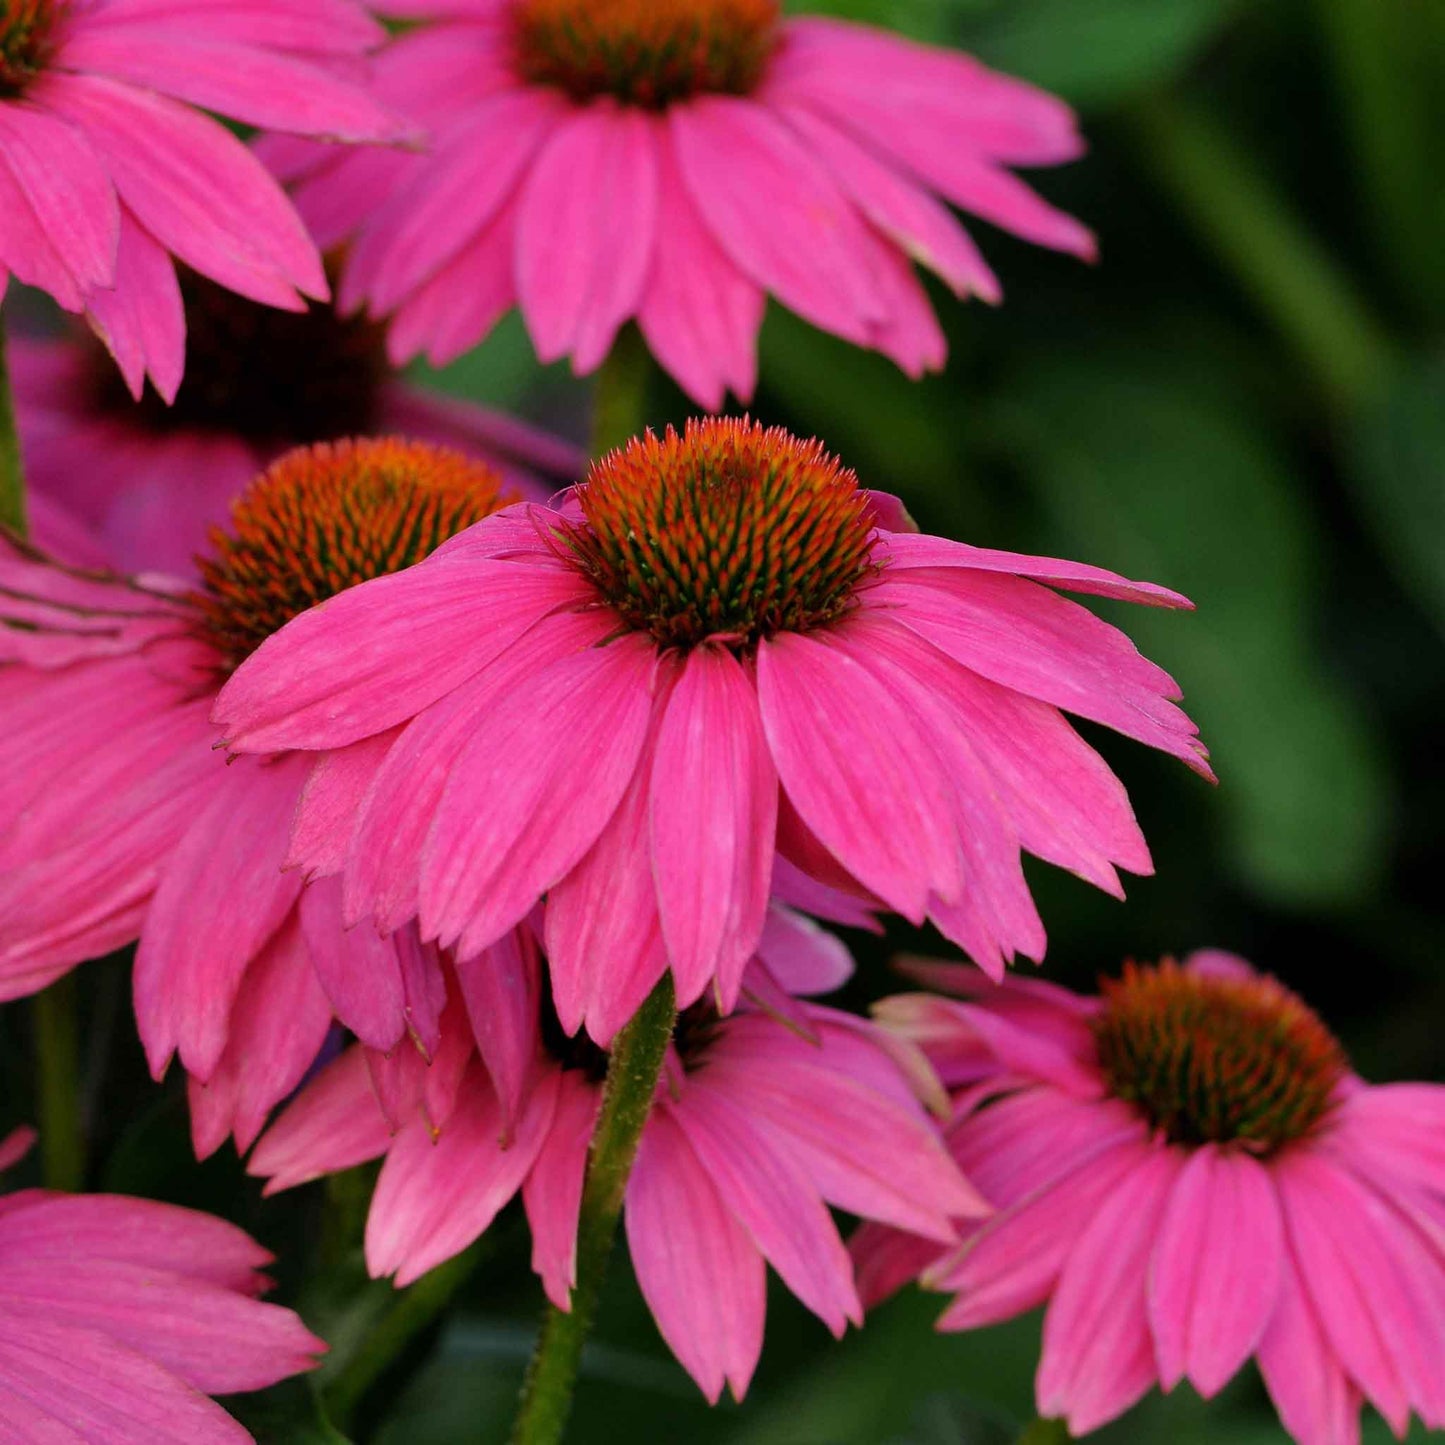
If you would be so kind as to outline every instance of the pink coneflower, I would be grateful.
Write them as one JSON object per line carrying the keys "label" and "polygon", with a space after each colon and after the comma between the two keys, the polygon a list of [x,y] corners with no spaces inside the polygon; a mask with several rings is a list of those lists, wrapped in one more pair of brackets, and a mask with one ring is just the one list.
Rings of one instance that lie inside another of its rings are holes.
{"label": "pink coneflower", "polygon": [[148,373],[161,395],[174,396],[184,365],[185,326],[172,258],[233,290],[270,305],[300,310],[303,296],[326,297],[328,288],[314,242],[267,170],[238,138],[203,111],[292,134],[355,141],[396,140],[406,129],[348,72],[385,34],[352,0],[236,0],[224,6],[202,0],[0,0],[0,297],[10,274],[49,293],[66,310],[83,313],[111,350],[130,389],[138,396]]}
{"label": "pink coneflower", "polygon": [[229,531],[215,533],[196,586],[154,574],[137,579],[60,567],[9,543],[0,557],[0,724],[8,741],[0,791],[0,998],[32,993],[78,963],[139,939],[135,978],[137,1023],[157,1075],[176,1049],[192,1078],[196,1144],[205,1153],[233,1130],[243,1147],[315,1058],[353,969],[364,973],[371,996],[390,1005],[383,1025],[350,1020],[370,1045],[391,1049],[409,1029],[423,1049],[435,1049],[437,1024],[430,954],[407,928],[385,941],[369,929],[343,933],[335,883],[303,891],[302,873],[286,870],[289,831],[311,760],[297,757],[246,758],[228,769],[207,716],[224,677],[273,630],[330,593],[412,562],[505,500],[495,473],[481,463],[418,443],[367,441],[323,444],[284,456],[236,502]]}
{"label": "pink coneflower", "polygon": [[881,1004],[880,1016],[926,1052],[955,1094],[952,1153],[1000,1212],[943,1255],[929,1242],[866,1226],[854,1242],[865,1299],[875,1300],[921,1269],[928,1285],[958,1294],[939,1327],[967,1330],[1047,1304],[1037,1388],[1038,1409],[1083,1435],[1125,1411],[1156,1382],[1169,1390],[1184,1379],[1211,1397],[1254,1355],[1286,1428],[1301,1445],[1356,1445],[1362,1399],[1371,1401],[1402,1438],[1412,1409],[1430,1426],[1445,1426],[1445,1088],[1421,1084],[1370,1086],[1352,1073],[1338,1043],[1300,998],[1234,956],[1210,952],[1152,967],[1129,967],[1094,1000],[1034,981],[978,988],[968,970],[924,965],[921,980],[962,993],[961,1001],[911,995]]}
{"label": "pink coneflower", "polygon": [[1120,782],[1063,719],[1061,707],[1175,755],[1208,777],[1204,751],[1166,673],[1140,657],[1123,634],[1040,583],[1172,607],[1189,605],[1173,592],[1077,564],[989,551],[911,532],[897,500],[867,491],[818,445],[733,419],[639,440],[595,465],[584,484],[555,507],[514,508],[474,527],[408,573],[359,588],[300,617],[260,647],[223,689],[215,715],[235,751],[344,750],[319,765],[296,854],[318,873],[342,873],[347,921],[371,914],[385,931],[419,916],[424,936],[470,954],[499,939],[548,894],[547,943],[561,1022],[609,1042],[594,1013],[601,998],[628,1016],[670,964],[682,1007],[714,987],[724,1013],[736,1001],[743,965],[755,949],[778,862],[872,898],[919,924],[928,917],[996,977],[1014,952],[1040,957],[1045,936],[1019,863],[1024,848],[1118,894],[1116,865],[1147,873],[1150,858]]}
{"label": "pink coneflower", "polygon": [[912,262],[936,272],[957,294],[998,301],[1000,285],[945,201],[1037,244],[1091,258],[1091,233],[1031,192],[1008,168],[1071,161],[1083,150],[1071,111],[1058,100],[963,57],[831,18],[782,17],[777,0],[393,0],[378,9],[435,21],[399,37],[378,60],[378,94],[427,128],[432,143],[423,156],[329,156],[303,144],[273,143],[267,153],[323,243],[358,237],[342,286],[343,301],[392,317],[392,356],[446,361],[478,343],[509,308],[519,305],[542,360],[570,356],[578,374],[598,367],[622,324],[635,317],[653,353],[700,405],[716,410],[728,389],[747,400],[756,382],[756,338],[768,293],[815,325],[888,355],[912,376],[942,366],[946,344]]}
{"label": "pink coneflower", "polygon": [[[189,1209],[119,1196],[71,1196],[32,1189],[0,1197],[0,1435],[11,1441],[105,1441],[109,1445],[245,1445],[252,1436],[208,1396],[258,1390],[313,1367],[325,1347],[292,1311],[256,1299],[270,1284],[259,1270],[272,1258],[257,1242],[229,1223]],[[17,1134],[0,1145],[0,1168],[13,1162],[28,1141]]]}
{"label": "pink coneflower", "polygon": [[[344,320],[324,303],[299,314],[262,306],[186,272],[181,280],[189,334],[187,375],[171,407],[149,394],[136,406],[122,388],[97,345],[77,334],[49,341],[12,337],[10,361],[28,482],[35,491],[53,498],[96,531],[114,566],[126,571],[158,570],[189,576],[211,526],[224,523],[231,502],[262,469],[291,447],[355,435],[404,435],[449,446],[492,463],[514,489],[540,500],[582,473],[584,458],[575,449],[507,416],[410,386],[395,376],[386,362],[381,330],[360,319]],[[37,514],[34,534],[44,545],[52,541]]]}
{"label": "pink coneflower", "polygon": [[[626,1194],[626,1234],[636,1276],[664,1339],[710,1400],[745,1393],[763,1344],[765,1264],[837,1335],[862,1317],[851,1266],[827,1205],[950,1242],[958,1237],[950,1220],[978,1216],[986,1208],[949,1159],[887,1036],[868,1022],[792,995],[837,987],[849,967],[836,942],[805,928],[775,939],[749,969],[746,990],[769,1011],[748,1007],[724,1020],[705,1002],[680,1015]],[[365,1235],[368,1269],[403,1286],[469,1246],[519,1192],[531,1227],[534,1265],[552,1302],[566,1311],[576,1282],[576,1237],[586,1161],[608,1057],[584,1036],[566,1037],[549,1003],[535,936],[526,925],[456,969],[440,1048],[429,1070],[409,1048],[386,1060],[354,1047],[309,1084],[258,1144],[248,1167],[275,1191],[384,1155]]]}

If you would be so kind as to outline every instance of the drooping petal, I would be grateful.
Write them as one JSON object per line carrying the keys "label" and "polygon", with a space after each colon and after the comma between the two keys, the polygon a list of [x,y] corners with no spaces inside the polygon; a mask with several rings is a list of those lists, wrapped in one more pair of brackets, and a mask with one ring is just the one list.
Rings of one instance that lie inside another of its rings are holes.
{"label": "drooping petal", "polygon": [[539,1011],[542,982],[540,958],[531,930],[520,926],[474,957],[456,959],[455,969],[476,1045],[498,1096],[505,1128],[511,1129],[539,1069]]}
{"label": "drooping petal", "polygon": [[711,1403],[716,1403],[726,1384],[740,1400],[746,1391],[762,1349],[765,1305],[765,1271],[762,1255],[727,1208],[665,1103],[655,1107],[642,1136],[626,1195],[625,1224],[627,1241],[638,1283],[665,1341]]}
{"label": "drooping petal", "polygon": [[1169,1390],[1186,1377],[1206,1399],[1218,1392],[1253,1353],[1271,1317],[1279,1292],[1284,1240],[1278,1199],[1265,1167],[1248,1155],[1207,1145],[1196,1150],[1180,1173],[1163,1218],[1150,1265],[1149,1310],[1162,1388]]}
{"label": "drooping petal", "polygon": [[532,1267],[542,1280],[548,1299],[560,1309],[569,1310],[571,1291],[576,1282],[576,1237],[587,1156],[600,1102],[600,1089],[575,1070],[561,1072],[555,1112],[548,1135],[521,1190],[532,1237]]}
{"label": "drooping petal", "polygon": [[703,645],[691,650],[668,700],[653,752],[650,790],[651,856],[661,925],[676,983],[678,1005],[687,1007],[716,979],[720,1009],[728,1013],[735,1004],[744,966],[756,949],[763,927],[772,875],[777,811],[777,779],[759,717],[756,690],[739,662],[724,648]]}

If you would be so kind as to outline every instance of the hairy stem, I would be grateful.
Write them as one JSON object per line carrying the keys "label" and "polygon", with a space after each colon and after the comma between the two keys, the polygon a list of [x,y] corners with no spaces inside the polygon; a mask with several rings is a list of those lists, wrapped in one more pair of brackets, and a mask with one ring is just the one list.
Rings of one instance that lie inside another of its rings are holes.
{"label": "hairy stem", "polygon": [[670,974],[665,976],[617,1038],[610,1057],[600,1112],[591,1146],[579,1220],[577,1244],[577,1281],[568,1313],[549,1305],[525,1381],[511,1439],[514,1445],[556,1445],[562,1439],[572,1402],[583,1346],[593,1324],[637,1148],[649,1114],[676,1019],[674,991]]}

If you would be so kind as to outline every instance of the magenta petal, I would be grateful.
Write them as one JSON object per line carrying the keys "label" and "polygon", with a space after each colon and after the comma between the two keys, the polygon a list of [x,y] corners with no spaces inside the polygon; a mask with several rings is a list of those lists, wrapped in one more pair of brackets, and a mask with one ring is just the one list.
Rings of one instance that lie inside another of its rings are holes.
{"label": "magenta petal", "polygon": [[548,1135],[534,1166],[523,1185],[523,1200],[532,1236],[532,1267],[542,1280],[548,1299],[560,1309],[569,1310],[571,1291],[576,1281],[576,1236],[586,1163],[600,1100],[600,1089],[576,1070],[566,1070],[560,1075],[556,1108]]}
{"label": "magenta petal", "polygon": [[[302,886],[299,876],[281,871],[292,814],[306,772],[306,759],[293,757],[272,763],[249,761],[230,770],[168,861],[146,921],[136,959],[134,985],[137,1018],[153,1072],[159,1073],[177,1048],[188,1071],[207,1079],[218,1064],[227,1038],[230,1011],[244,971],[293,906]],[[237,896],[248,900],[245,909],[233,906]]]}
{"label": "magenta petal", "polygon": [[868,344],[868,323],[882,318],[871,240],[862,218],[807,147],[765,109],[743,98],[714,95],[671,107],[669,121],[683,180],[692,201],[714,239],[742,272],[812,323],[856,343]]}
{"label": "magenta petal", "polygon": [[962,883],[962,865],[952,821],[937,801],[952,790],[935,753],[908,705],[857,661],[814,637],[782,632],[758,646],[757,685],[763,724],[781,783],[806,824],[829,851],[857,880],[910,920],[921,924],[931,892],[954,898]]}
{"label": "magenta petal", "polygon": [[1207,1145],[1198,1149],[1181,1171],[1163,1218],[1150,1266],[1149,1309],[1162,1387],[1168,1391],[1186,1376],[1204,1398],[1216,1394],[1253,1353],[1276,1305],[1284,1246],[1282,1221],[1275,1189],[1264,1166],[1248,1155]]}
{"label": "magenta petal", "polygon": [[414,568],[360,584],[299,615],[269,639],[239,668],[219,694],[213,714],[232,747],[261,753],[289,748],[333,749],[389,729],[406,720],[478,672],[548,611],[585,598],[585,582],[572,572],[500,562],[470,562],[460,566],[439,555]]}
{"label": "magenta petal", "polygon": [[777,814],[777,777],[764,738],[755,689],[740,663],[724,648],[705,645],[691,650],[668,700],[652,759],[650,795],[652,873],[656,884],[661,925],[682,1006],[692,1004],[716,977],[719,1005],[725,1013],[735,1004],[744,966],[754,952],[762,932],[772,874]]}
{"label": "magenta petal", "polygon": [[[420,912],[424,934],[465,953],[487,945],[526,916],[537,900],[584,856],[619,803],[636,766],[649,721],[655,653],[650,639],[632,634],[564,658],[527,678],[474,720],[471,739],[458,758],[434,818],[422,857]],[[589,759],[585,787],[577,787],[576,757]],[[559,753],[553,736],[568,737],[568,750]],[[552,720],[548,731],[537,729],[538,716]]]}
{"label": "magenta petal", "polygon": [[1183,1159],[1172,1149],[1152,1148],[1092,1214],[1066,1261],[1044,1323],[1043,1353],[1035,1386],[1040,1415],[1065,1419],[1074,1435],[1086,1434],[1122,1413],[1140,1398],[1158,1376],[1146,1308],[1146,1280],[1149,1256],[1167,1202]]}
{"label": "magenta petal", "polygon": [[606,357],[620,324],[635,312],[652,262],[656,234],[658,194],[656,144],[650,119],[630,107],[615,107],[604,100],[574,111],[558,128],[531,169],[521,203],[516,235],[516,271],[520,303],[540,359],[545,363],[570,354],[577,374],[589,373]]}
{"label": "magenta petal", "polygon": [[329,1065],[306,1087],[259,1140],[247,1164],[247,1173],[267,1180],[265,1191],[269,1195],[383,1156],[391,1142],[391,1133],[372,1087],[364,1048],[352,1047]]}
{"label": "magenta petal", "polygon": [[763,1347],[766,1272],[761,1254],[725,1205],[666,1104],[657,1105],[647,1123],[627,1189],[625,1215],[627,1241],[638,1283],[665,1341],[710,1401],[716,1403],[726,1383],[738,1400],[744,1396]]}
{"label": "magenta petal", "polygon": [[519,1190],[548,1133],[557,1097],[557,1075],[543,1078],[515,1132],[504,1147],[500,1104],[479,1064],[469,1073],[456,1105],[437,1137],[426,1123],[418,1120],[401,1131],[389,1151],[374,1193],[366,1231],[366,1259],[373,1277],[394,1275],[401,1288],[462,1250],[485,1231],[503,1205]]}
{"label": "magenta petal", "polygon": [[305,869],[308,879],[338,875],[344,866],[348,842],[359,820],[362,804],[369,788],[401,730],[396,728],[376,735],[339,750],[321,755],[314,765],[302,791],[291,832],[285,866]]}
{"label": "magenta petal", "polygon": [[1282,1269],[1276,1305],[1258,1351],[1259,1369],[1284,1426],[1301,1445],[1359,1445],[1362,1396],[1324,1335],[1298,1275],[1296,1262],[1290,1257]]}
{"label": "magenta petal", "polygon": [[518,927],[474,957],[456,960],[456,973],[477,1047],[498,1096],[505,1126],[511,1128],[539,1065],[541,964],[535,940],[528,928]]}
{"label": "magenta petal", "polygon": [[115,284],[120,217],[116,195],[107,172],[84,135],[73,126],[33,105],[7,101],[0,109],[0,164],[7,164],[39,224],[82,291]]}

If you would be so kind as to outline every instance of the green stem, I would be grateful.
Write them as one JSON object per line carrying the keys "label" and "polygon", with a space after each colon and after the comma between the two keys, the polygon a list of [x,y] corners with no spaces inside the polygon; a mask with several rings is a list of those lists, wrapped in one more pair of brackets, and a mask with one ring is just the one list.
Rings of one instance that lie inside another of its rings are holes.
{"label": "green stem", "polygon": [[347,1430],[358,1405],[400,1354],[443,1313],[486,1252],[482,1240],[467,1250],[438,1266],[406,1289],[397,1292],[386,1313],[372,1325],[345,1366],[325,1386],[321,1395],[329,1416],[341,1430]]}
{"label": "green stem", "polygon": [[78,989],[75,974],[70,974],[35,996],[33,1003],[36,1049],[37,1126],[39,1130],[43,1178],[48,1189],[76,1191],[84,1184],[85,1148],[80,1102],[79,1032],[77,1022]]}
{"label": "green stem", "polygon": [[611,352],[598,373],[594,394],[591,452],[594,457],[600,457],[625,443],[640,432],[646,423],[649,386],[652,373],[651,359],[644,339],[635,325],[630,324],[619,333]]}
{"label": "green stem", "polygon": [[1039,1418],[1024,1428],[1015,1445],[1068,1445],[1072,1438],[1063,1420]]}
{"label": "green stem", "polygon": [[1392,343],[1334,257],[1325,250],[1253,161],[1209,116],[1178,97],[1157,96],[1137,106],[1132,119],[1146,159],[1176,203],[1209,242],[1336,404],[1354,408],[1374,396],[1387,382],[1395,362]]}
{"label": "green stem", "polygon": [[1385,255],[1412,300],[1445,306],[1445,275],[1439,262],[1445,241],[1445,212],[1439,205],[1438,173],[1428,93],[1439,59],[1427,19],[1428,5],[1409,0],[1315,0],[1344,112],[1344,119],[1365,195],[1364,213],[1377,232]]}
{"label": "green stem", "polygon": [[27,516],[22,459],[7,365],[3,314],[0,314],[0,528],[7,528],[23,537],[27,534]]}
{"label": "green stem", "polygon": [[577,1240],[577,1281],[568,1313],[549,1305],[526,1377],[511,1439],[514,1445],[555,1445],[561,1441],[571,1407],[583,1346],[594,1321],[622,1208],[625,1189],[652,1104],[677,1015],[671,974],[660,982],[616,1040],[609,1061],[602,1102],[592,1142],[580,1213]]}

